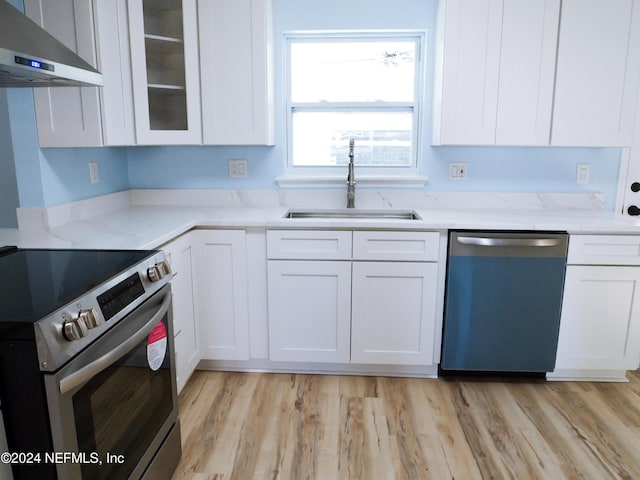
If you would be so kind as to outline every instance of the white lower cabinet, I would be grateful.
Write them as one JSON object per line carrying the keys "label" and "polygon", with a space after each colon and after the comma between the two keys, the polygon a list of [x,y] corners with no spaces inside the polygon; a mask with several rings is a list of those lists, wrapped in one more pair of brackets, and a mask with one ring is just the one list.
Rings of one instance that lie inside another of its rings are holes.
{"label": "white lower cabinet", "polygon": [[632,370],[638,368],[640,357],[640,304],[637,292],[640,290],[640,267],[604,266],[577,266],[569,265],[567,269],[556,365],[556,369],[581,370]]}
{"label": "white lower cabinet", "polygon": [[[247,232],[243,230],[192,230],[161,247],[175,275],[172,280],[174,337],[175,341],[177,387],[180,392],[201,360],[249,360],[249,303],[248,292],[251,283],[248,277],[247,255],[252,251],[247,244]],[[266,314],[261,314],[264,321],[266,326]]]}
{"label": "white lower cabinet", "polygon": [[640,298],[640,237],[636,235],[570,235],[569,247],[555,370],[547,375],[548,379],[625,380],[625,371],[637,369],[640,364]]}
{"label": "white lower cabinet", "polygon": [[429,365],[433,362],[438,268],[436,263],[382,262],[354,262],[352,279],[351,362],[356,363]]}
{"label": "white lower cabinet", "polygon": [[270,361],[324,362],[389,365],[435,365],[434,357],[439,272],[438,268],[439,234],[435,232],[268,231],[267,236],[269,333]]}
{"label": "white lower cabinet", "polygon": [[190,232],[161,247],[175,274],[171,282],[172,286],[173,317],[176,357],[177,392],[180,392],[197,366],[200,359],[199,336],[198,320],[194,306],[194,291],[195,271],[194,266],[198,263],[195,254],[197,248],[193,240],[193,234]]}
{"label": "white lower cabinet", "polygon": [[269,357],[272,361],[328,362],[348,363],[350,356],[351,265],[350,261],[310,261],[270,260],[268,264]]}
{"label": "white lower cabinet", "polygon": [[201,328],[201,340],[202,358],[208,360],[249,360],[249,327],[247,257],[246,233],[244,230],[197,230],[198,241],[201,251],[199,256],[197,305]]}

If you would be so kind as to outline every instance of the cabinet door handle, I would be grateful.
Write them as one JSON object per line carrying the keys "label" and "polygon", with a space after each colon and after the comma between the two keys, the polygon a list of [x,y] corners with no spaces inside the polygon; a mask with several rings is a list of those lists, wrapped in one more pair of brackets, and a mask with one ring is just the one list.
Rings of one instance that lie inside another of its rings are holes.
{"label": "cabinet door handle", "polygon": [[628,214],[632,216],[636,216],[640,215],[640,208],[634,205],[630,205],[627,211]]}

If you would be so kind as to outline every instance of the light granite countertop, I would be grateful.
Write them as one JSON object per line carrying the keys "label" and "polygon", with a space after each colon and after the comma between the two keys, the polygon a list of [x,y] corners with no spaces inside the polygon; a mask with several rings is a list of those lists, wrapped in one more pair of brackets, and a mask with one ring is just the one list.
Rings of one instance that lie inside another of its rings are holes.
{"label": "light granite countertop", "polygon": [[[422,195],[417,200],[409,198],[406,194],[373,193],[361,200],[359,207],[370,209],[412,209],[420,216],[420,220],[319,218],[307,219],[283,219],[291,205],[307,209],[319,204],[316,193],[307,196],[298,191],[284,195],[280,192],[190,191],[139,191],[133,190],[50,208],[18,210],[20,229],[0,229],[0,244],[36,248],[152,249],[160,246],[192,228],[283,228],[441,230],[458,229],[505,230],[548,230],[587,234],[640,234],[640,220],[601,210],[596,196],[588,195],[579,196],[526,194],[460,194]],[[332,196],[323,192],[322,208],[341,208],[342,192]]]}

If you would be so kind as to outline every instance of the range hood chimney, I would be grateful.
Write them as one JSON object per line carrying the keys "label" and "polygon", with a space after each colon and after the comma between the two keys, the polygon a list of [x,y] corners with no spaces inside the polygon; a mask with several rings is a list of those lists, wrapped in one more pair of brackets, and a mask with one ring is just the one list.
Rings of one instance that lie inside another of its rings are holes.
{"label": "range hood chimney", "polygon": [[64,86],[88,86],[103,85],[102,75],[93,67],[27,17],[5,0],[0,0],[0,87],[41,87]]}

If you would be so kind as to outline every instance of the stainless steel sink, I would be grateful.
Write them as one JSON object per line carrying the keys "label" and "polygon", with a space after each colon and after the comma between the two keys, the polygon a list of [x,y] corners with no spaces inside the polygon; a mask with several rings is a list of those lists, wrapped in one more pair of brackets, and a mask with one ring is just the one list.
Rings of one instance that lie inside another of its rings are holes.
{"label": "stainless steel sink", "polygon": [[384,209],[378,210],[356,209],[348,209],[291,209],[285,214],[284,218],[299,219],[311,219],[315,218],[322,219],[374,219],[397,220],[421,220],[421,218],[414,210],[400,210]]}

